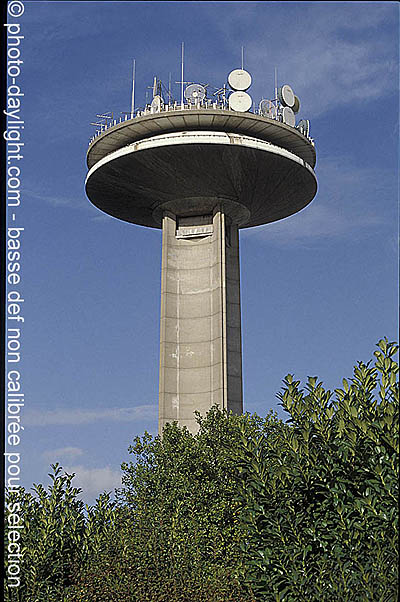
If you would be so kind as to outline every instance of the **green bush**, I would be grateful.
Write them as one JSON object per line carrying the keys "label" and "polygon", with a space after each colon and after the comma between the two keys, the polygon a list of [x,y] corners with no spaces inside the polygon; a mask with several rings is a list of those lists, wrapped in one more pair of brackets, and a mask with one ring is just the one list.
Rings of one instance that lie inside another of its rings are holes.
{"label": "green bush", "polygon": [[194,436],[176,424],[168,424],[161,437],[152,438],[147,432],[142,438],[136,438],[130,449],[135,461],[123,464],[123,487],[118,494],[119,505],[126,511],[126,522],[110,546],[97,556],[91,565],[81,576],[80,596],[70,599],[84,601],[149,601],[250,602],[253,598],[240,583],[237,577],[240,564],[240,543],[242,527],[239,520],[240,506],[236,499],[238,487],[234,455],[240,436],[239,424],[246,423],[249,430],[256,428],[257,419],[233,416],[227,417],[217,408],[213,408],[204,419],[199,416],[200,432]]}
{"label": "green bush", "polygon": [[[35,496],[21,488],[8,494],[6,501],[8,507],[12,508],[14,504],[19,504],[19,512],[24,528],[21,535],[22,547],[22,555],[20,576],[21,582],[19,587],[5,587],[5,600],[12,602],[60,602],[64,600],[65,593],[72,583],[72,574],[76,571],[76,567],[84,565],[95,555],[114,528],[115,518],[115,511],[108,494],[100,495],[94,507],[86,507],[77,497],[81,490],[72,486],[73,475],[63,474],[60,465],[52,465],[53,472],[49,474],[52,482],[47,490],[40,484],[33,487]],[[7,569],[7,551],[6,553],[6,571]]]}
{"label": "green bush", "polygon": [[343,379],[343,386],[333,393],[312,377],[304,388],[289,374],[278,397],[289,418],[285,423],[272,412],[265,417],[227,415],[214,407],[204,418],[198,416],[199,432],[195,436],[175,423],[165,426],[162,438],[146,434],[135,439],[130,449],[133,461],[123,464],[123,485],[112,503],[108,494],[101,494],[94,507],[86,507],[77,497],[80,491],[72,486],[73,475],[63,475],[58,465],[53,466],[52,484],[47,491],[40,485],[34,486],[36,496],[21,490],[10,495],[7,502],[19,500],[25,526],[23,538],[22,581],[19,589],[6,589],[7,602],[162,602],[374,601],[389,602],[397,600],[398,388],[396,377],[399,369],[393,358],[398,346],[385,340],[380,341],[374,365],[359,362],[350,381]]}
{"label": "green bush", "polygon": [[242,542],[244,579],[252,588],[258,600],[271,601],[386,601],[397,601],[398,523],[397,503],[398,495],[398,366],[393,358],[398,348],[395,344],[382,340],[376,353],[375,366],[359,362],[350,383],[343,379],[343,387],[335,390],[335,397],[314,378],[309,378],[304,391],[291,375],[286,376],[283,392],[279,395],[282,407],[291,415],[287,423],[271,418],[265,421],[265,431],[254,438],[242,426],[242,443],[238,450],[239,471],[243,479],[240,496],[241,503],[246,509],[242,519],[247,525],[247,534]]}

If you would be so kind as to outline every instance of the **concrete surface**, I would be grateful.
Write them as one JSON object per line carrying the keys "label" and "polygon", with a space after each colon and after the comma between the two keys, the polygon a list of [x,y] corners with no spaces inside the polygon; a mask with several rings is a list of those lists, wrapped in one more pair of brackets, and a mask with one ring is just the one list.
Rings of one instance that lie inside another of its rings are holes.
{"label": "concrete surface", "polygon": [[[164,212],[163,222],[160,349],[159,424],[160,433],[165,423],[176,420],[194,433],[198,429],[193,411],[197,410],[204,415],[214,404],[237,413],[243,410],[242,387],[240,288],[239,249],[238,228],[222,210],[216,198],[213,214],[183,218],[183,223],[174,213]],[[199,236],[192,236],[196,226]]]}
{"label": "concrete surface", "polygon": [[105,156],[118,149],[143,139],[165,133],[199,131],[230,132],[249,136],[266,141],[290,151],[308,163],[311,167],[315,166],[316,158],[315,147],[298,130],[273,119],[250,113],[239,113],[231,110],[211,109],[196,109],[192,108],[179,111],[165,111],[128,120],[109,128],[95,138],[89,146],[87,157],[87,163],[89,168]]}
{"label": "concrete surface", "polygon": [[114,151],[102,158],[89,170],[86,181],[86,191],[90,200],[103,211],[120,219],[141,225],[161,228],[162,209],[168,203],[178,204],[193,198],[201,204],[211,199],[210,211],[216,197],[223,199],[228,203],[241,207],[243,215],[238,221],[240,228],[258,225],[282,219],[304,208],[314,197],[317,187],[316,177],[311,166],[292,152],[262,140],[228,132],[191,131],[160,135],[142,140]]}

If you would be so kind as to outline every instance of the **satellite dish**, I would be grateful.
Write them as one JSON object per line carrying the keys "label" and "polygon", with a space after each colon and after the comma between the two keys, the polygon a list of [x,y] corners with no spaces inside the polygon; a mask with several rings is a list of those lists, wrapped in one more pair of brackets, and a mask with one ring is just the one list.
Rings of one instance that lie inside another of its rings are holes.
{"label": "satellite dish", "polygon": [[300,120],[297,126],[297,128],[304,136],[308,137],[309,135],[309,120],[302,120],[304,119]]}
{"label": "satellite dish", "polygon": [[288,125],[292,127],[295,127],[296,119],[295,120],[295,115],[293,111],[290,107],[285,106],[282,110],[281,113],[283,122]]}
{"label": "satellite dish", "polygon": [[294,93],[292,89],[289,85],[285,85],[281,87],[280,87],[278,91],[278,97],[282,105],[289,107],[293,107],[295,103],[295,97]]}
{"label": "satellite dish", "polygon": [[240,91],[244,91],[248,89],[252,83],[252,79],[250,73],[242,69],[236,69],[229,73],[228,78],[228,82],[230,86],[233,90]]}
{"label": "satellite dish", "polygon": [[276,118],[276,108],[274,104],[271,100],[263,99],[260,101],[259,108],[259,112],[262,116],[272,118]]}
{"label": "satellite dish", "polygon": [[192,84],[187,86],[184,92],[184,96],[186,100],[193,104],[200,102],[204,99],[206,95],[206,91],[205,87],[199,84]]}
{"label": "satellite dish", "polygon": [[299,112],[300,108],[300,101],[299,99],[295,94],[294,99],[294,104],[292,108],[293,111],[296,115]]}
{"label": "satellite dish", "polygon": [[230,94],[229,99],[229,108],[234,111],[245,112],[251,108],[252,104],[252,99],[250,95],[245,92],[237,91]]}
{"label": "satellite dish", "polygon": [[159,112],[161,111],[163,102],[161,97],[159,95],[155,95],[151,103],[151,110],[154,112]]}

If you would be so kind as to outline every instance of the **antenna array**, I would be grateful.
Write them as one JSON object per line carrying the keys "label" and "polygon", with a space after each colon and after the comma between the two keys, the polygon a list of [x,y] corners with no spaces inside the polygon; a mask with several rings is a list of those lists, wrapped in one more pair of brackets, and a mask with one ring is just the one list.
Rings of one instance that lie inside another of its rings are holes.
{"label": "antenna array", "polygon": [[[244,58],[244,48],[241,49],[242,67],[229,72],[226,83],[221,87],[215,88],[211,98],[206,97],[209,85],[194,82],[184,81],[184,42],[181,46],[181,81],[175,83],[180,84],[180,104],[173,97],[171,91],[171,73],[169,74],[168,89],[163,85],[161,81],[154,77],[153,84],[147,87],[152,90],[152,99],[149,104],[147,100],[148,93],[146,91],[146,103],[144,107],[135,109],[135,82],[136,60],[133,61],[131,111],[120,113],[125,115],[125,119],[144,115],[163,111],[180,110],[193,108],[230,110],[241,113],[251,111],[269,119],[277,120],[291,127],[295,128],[309,139],[309,120],[301,119],[296,126],[296,116],[300,109],[300,101],[289,84],[284,84],[278,88],[277,71],[275,67],[275,93],[273,99],[262,98],[256,111],[252,97],[247,92],[252,83],[252,75],[243,68]],[[100,134],[106,129],[115,124],[113,113],[97,114],[98,121],[91,123],[97,128],[96,135]]]}

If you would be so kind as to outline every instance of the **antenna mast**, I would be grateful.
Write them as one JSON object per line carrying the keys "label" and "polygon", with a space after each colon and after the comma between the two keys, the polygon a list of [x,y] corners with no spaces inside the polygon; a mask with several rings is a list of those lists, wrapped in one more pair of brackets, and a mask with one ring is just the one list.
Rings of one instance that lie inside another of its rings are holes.
{"label": "antenna mast", "polygon": [[181,107],[183,110],[184,106],[184,42],[182,42],[181,49]]}
{"label": "antenna mast", "polygon": [[244,68],[244,48],[242,45],[241,50],[241,67],[243,71]]}
{"label": "antenna mast", "polygon": [[131,119],[132,119],[134,115],[134,111],[135,91],[135,72],[136,62],[134,58],[133,63],[133,67],[132,84],[132,88],[131,107]]}

